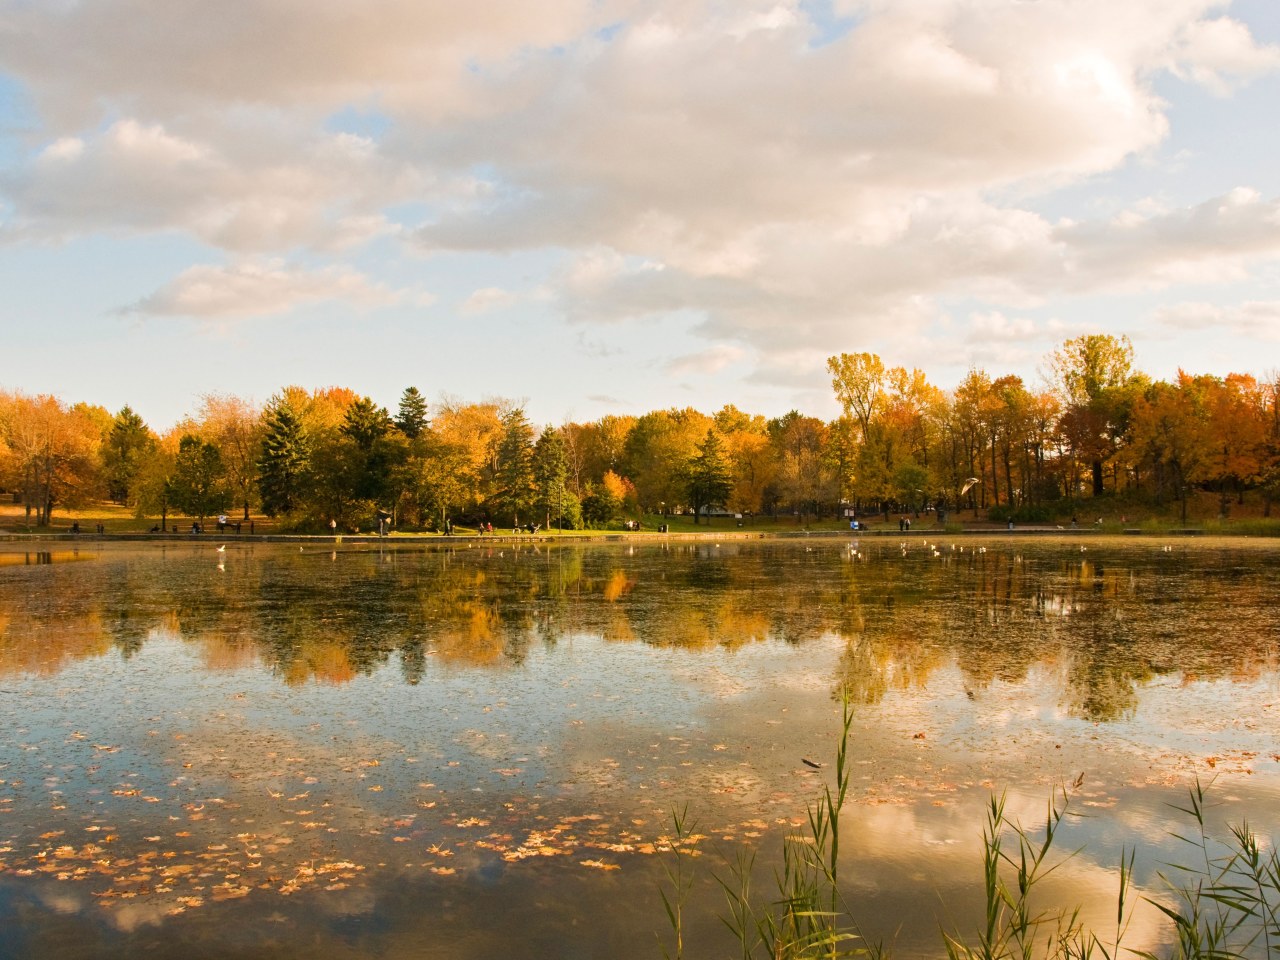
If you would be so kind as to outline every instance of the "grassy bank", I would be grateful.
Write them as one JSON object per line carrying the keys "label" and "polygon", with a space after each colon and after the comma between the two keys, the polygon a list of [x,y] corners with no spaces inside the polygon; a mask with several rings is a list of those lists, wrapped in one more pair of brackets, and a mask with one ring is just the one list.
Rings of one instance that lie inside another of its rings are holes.
{"label": "grassy bank", "polygon": [[[1036,522],[1015,523],[1014,530],[1076,531],[1115,534],[1135,532],[1157,534],[1190,529],[1208,535],[1280,537],[1280,517],[1264,518],[1261,503],[1234,507],[1231,516],[1220,518],[1216,496],[1198,500],[1185,523],[1176,509],[1142,510],[1104,500],[1083,502],[1075,513]],[[718,516],[695,519],[690,515],[641,515],[638,536],[657,534],[664,524],[670,534],[740,533],[769,535],[818,534],[852,534],[849,519],[829,516],[798,515]],[[51,527],[28,526],[22,505],[0,502],[0,533],[66,533],[77,523],[81,533],[101,532],[111,535],[146,533],[159,524],[159,517],[135,518],[130,508],[108,502],[97,502],[78,509],[56,510]],[[912,534],[1008,532],[1008,523],[989,520],[981,511],[966,510],[950,513],[941,524],[933,513],[862,515],[858,522],[867,532],[899,534],[901,517],[910,517]],[[242,511],[227,514],[233,522],[240,522],[242,534],[270,535],[297,532],[260,513],[252,513],[249,520],[242,520]],[[574,537],[628,533],[621,518],[598,530],[539,530],[539,537]],[[165,525],[171,533],[188,532],[195,518],[170,514]],[[455,535],[473,535],[478,531],[465,525],[455,525]],[[422,534],[419,530],[404,528],[393,531],[392,536]],[[214,532],[213,520],[205,518],[205,532]],[[512,532],[494,527],[497,534]],[[376,533],[376,527],[361,532]],[[328,536],[322,529],[315,534]]]}

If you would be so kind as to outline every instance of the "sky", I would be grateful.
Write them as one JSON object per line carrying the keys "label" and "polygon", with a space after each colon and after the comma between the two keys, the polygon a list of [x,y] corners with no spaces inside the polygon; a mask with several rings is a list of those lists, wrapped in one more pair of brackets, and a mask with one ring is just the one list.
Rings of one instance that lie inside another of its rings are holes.
{"label": "sky", "polygon": [[1280,12],[1278,0],[393,0],[0,0],[0,388],[133,409],[162,431],[216,392],[264,402],[284,385],[348,387],[392,409],[410,384],[429,398],[522,400],[535,424],[674,407],[835,416],[827,357],[869,350],[950,390],[973,368],[1043,386],[1048,353],[1074,335],[1101,333],[1130,337],[1137,367],[1158,379],[1188,372],[1269,374],[1280,367]]}

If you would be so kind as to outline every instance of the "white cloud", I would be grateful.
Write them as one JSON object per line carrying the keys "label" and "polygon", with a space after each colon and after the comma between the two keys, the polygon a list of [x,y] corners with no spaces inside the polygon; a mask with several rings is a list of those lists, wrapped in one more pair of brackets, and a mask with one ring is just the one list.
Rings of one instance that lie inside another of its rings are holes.
{"label": "white cloud", "polygon": [[1236,305],[1222,305],[1204,302],[1182,302],[1155,310],[1152,318],[1157,325],[1165,329],[1188,331],[1210,330],[1251,341],[1280,341],[1280,301],[1247,301]]}
{"label": "white cloud", "polygon": [[[1112,221],[1054,222],[1027,208],[1028,198],[1115,171],[1157,149],[1169,135],[1170,109],[1154,82],[1169,72],[1225,94],[1241,81],[1280,69],[1280,50],[1261,44],[1215,0],[937,0],[851,0],[835,4],[855,25],[821,45],[801,0],[551,0],[537,4],[374,0],[353,17],[349,0],[252,0],[33,4],[1,0],[0,62],[31,92],[44,140],[0,180],[3,237],[56,241],[90,232],[182,232],[235,255],[291,257],[301,248],[335,255],[399,236],[427,251],[564,250],[571,265],[553,279],[557,305],[576,323],[600,323],[677,312],[693,318],[704,337],[759,357],[761,379],[793,377],[779,351],[824,353],[887,336],[911,343],[938,316],[938,299],[958,295],[985,301],[988,319],[1028,309],[1064,293],[1239,279],[1260,259],[1280,257],[1275,200],[1233,193],[1191,208],[1137,203]],[[276,313],[308,300],[300,276],[356,299],[382,289],[358,271],[307,273],[276,267],[195,268],[140,303],[139,310],[230,316],[246,309]],[[497,281],[465,299],[463,314],[506,308],[523,301]],[[426,212],[411,231],[399,206],[409,202]]]}
{"label": "white cloud", "polygon": [[304,145],[269,143],[245,131],[223,135],[217,144],[176,135],[160,125],[123,118],[90,138],[63,138],[46,147],[30,165],[11,180],[10,198],[16,211],[2,232],[10,238],[59,239],[99,230],[112,232],[183,231],[229,251],[282,252],[300,244],[336,250],[399,230],[376,208],[403,196],[431,191],[431,186],[406,167],[353,147],[355,141],[343,135],[318,134]]}
{"label": "white cloud", "polygon": [[1110,222],[1072,224],[1055,230],[1055,240],[1064,245],[1066,268],[1072,283],[1083,289],[1161,288],[1180,283],[1220,283],[1244,278],[1251,263],[1280,256],[1280,200],[1264,200],[1254,190],[1239,188],[1190,208],[1156,212],[1132,210]]}
{"label": "white cloud", "polygon": [[190,267],[169,284],[129,308],[128,313],[161,316],[179,316],[210,320],[223,320],[280,315],[305,304],[336,300],[366,308],[387,306],[404,301],[410,295],[403,291],[390,291],[349,268],[339,266],[312,270],[289,266],[278,260],[265,263],[243,263],[229,266],[203,265]]}
{"label": "white cloud", "polygon": [[719,344],[702,351],[672,359],[666,365],[668,372],[679,376],[698,375],[710,375],[742,362],[747,353],[739,347],[725,344]]}
{"label": "white cloud", "polygon": [[1219,95],[1227,95],[1239,81],[1257,76],[1280,68],[1280,48],[1274,45],[1260,46],[1255,43],[1248,30],[1243,24],[1225,17],[1192,21],[1187,24],[1175,48],[1174,72],[1203,85]]}
{"label": "white cloud", "polygon": [[1037,338],[1039,334],[1031,320],[1023,318],[1010,318],[999,311],[985,313],[975,313],[970,316],[968,330],[965,335],[965,340],[971,343],[987,343],[995,340],[1007,342],[1027,341]]}
{"label": "white cloud", "polygon": [[462,313],[468,315],[475,315],[508,308],[517,303],[519,299],[517,295],[510,291],[494,287],[477,289],[465,299],[460,308]]}
{"label": "white cloud", "polygon": [[84,141],[77,137],[63,137],[48,145],[38,156],[38,162],[45,164],[73,161],[79,158],[83,154],[85,146]]}

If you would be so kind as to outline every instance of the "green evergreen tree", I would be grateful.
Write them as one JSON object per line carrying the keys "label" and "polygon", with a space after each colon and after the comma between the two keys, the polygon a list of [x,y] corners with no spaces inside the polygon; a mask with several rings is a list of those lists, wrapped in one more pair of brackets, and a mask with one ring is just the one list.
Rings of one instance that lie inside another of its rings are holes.
{"label": "green evergreen tree", "polygon": [[139,471],[146,459],[155,448],[155,440],[142,419],[127,404],[116,415],[102,449],[103,470],[110,499],[121,504],[131,504],[137,501],[135,486]]}
{"label": "green evergreen tree", "polygon": [[345,485],[347,495],[358,501],[366,501],[375,508],[388,505],[394,498],[391,492],[393,471],[397,464],[403,461],[407,453],[403,437],[392,437],[394,425],[386,409],[378,406],[367,396],[354,401],[348,409],[339,433],[354,445],[355,450],[337,451],[337,459],[344,467],[335,478]]}
{"label": "green evergreen tree", "polygon": [[429,426],[428,407],[425,399],[416,387],[410,386],[405,389],[400,399],[395,424],[409,440],[416,440]]}
{"label": "green evergreen tree", "polygon": [[376,405],[370,397],[362,397],[351,404],[346,413],[340,432],[351,439],[360,449],[366,452],[371,451],[375,444],[389,433],[393,425],[387,410]]}
{"label": "green evergreen tree", "polygon": [[698,453],[687,462],[685,477],[685,484],[690,504],[693,508],[696,525],[702,508],[723,505],[732,491],[732,480],[730,466],[723,450],[723,445],[714,430],[709,429],[704,440],[697,447]]}
{"label": "green evergreen tree", "polygon": [[285,399],[273,399],[266,410],[261,453],[258,460],[258,485],[264,512],[273,517],[286,514],[301,505],[310,465],[310,445],[299,415]]}
{"label": "green evergreen tree", "polygon": [[539,437],[534,447],[532,465],[538,503],[543,512],[546,528],[550,529],[552,516],[557,517],[557,523],[563,525],[565,503],[567,499],[566,480],[568,473],[567,451],[562,437],[559,431],[548,425]]}
{"label": "green evergreen tree", "polygon": [[502,432],[497,445],[494,476],[495,484],[495,507],[503,518],[510,518],[513,524],[519,522],[521,514],[528,515],[534,508],[536,488],[533,467],[533,446],[534,432],[525,415],[523,408],[515,408],[502,416]]}

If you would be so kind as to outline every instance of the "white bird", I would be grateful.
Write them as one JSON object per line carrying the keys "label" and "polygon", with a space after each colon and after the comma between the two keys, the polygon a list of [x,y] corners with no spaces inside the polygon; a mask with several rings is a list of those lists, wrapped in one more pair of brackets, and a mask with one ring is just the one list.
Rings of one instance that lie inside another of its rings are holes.
{"label": "white bird", "polygon": [[217,550],[218,553],[226,553],[226,545],[224,544],[218,547]]}
{"label": "white bird", "polygon": [[976,484],[980,483],[980,478],[973,477],[966,479],[959,494],[963,496]]}

